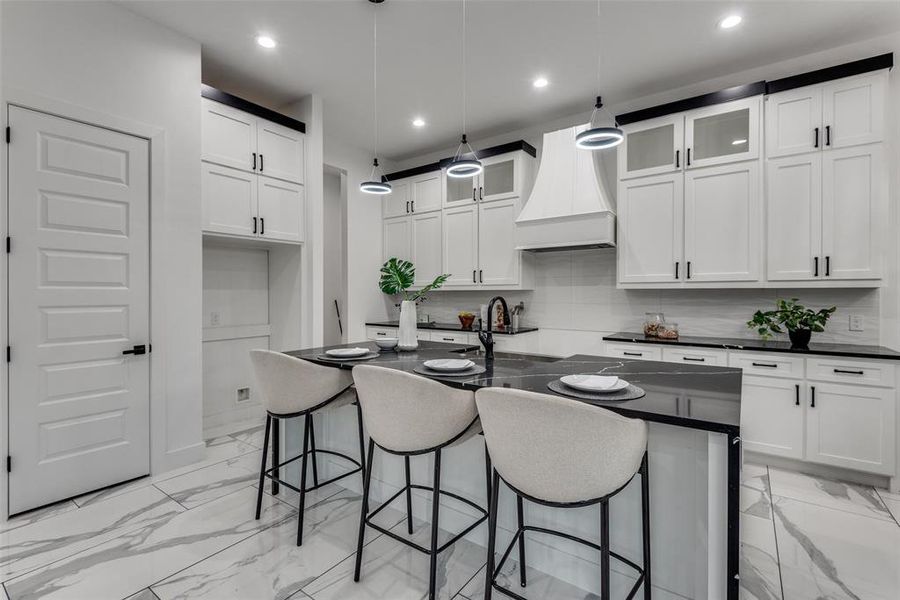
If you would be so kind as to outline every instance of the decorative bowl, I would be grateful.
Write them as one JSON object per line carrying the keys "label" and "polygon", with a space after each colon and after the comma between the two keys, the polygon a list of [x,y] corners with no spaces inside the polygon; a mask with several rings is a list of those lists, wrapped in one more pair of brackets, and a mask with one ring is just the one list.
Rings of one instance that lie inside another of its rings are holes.
{"label": "decorative bowl", "polygon": [[386,350],[390,350],[395,348],[398,344],[400,338],[395,338],[378,338],[374,340],[377,346],[381,349]]}
{"label": "decorative bowl", "polygon": [[462,329],[469,330],[472,328],[475,319],[475,315],[471,313],[460,313],[458,316]]}

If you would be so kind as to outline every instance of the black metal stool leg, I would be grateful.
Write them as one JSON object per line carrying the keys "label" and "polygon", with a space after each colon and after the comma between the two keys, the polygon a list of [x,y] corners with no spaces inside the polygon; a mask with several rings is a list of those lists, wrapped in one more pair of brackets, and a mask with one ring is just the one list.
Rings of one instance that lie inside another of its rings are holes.
{"label": "black metal stool leg", "polygon": [[269,439],[269,435],[272,419],[267,413],[264,437],[264,445],[262,453],[257,499],[255,519],[259,520],[261,513],[261,506],[265,481],[265,473],[266,469]]}
{"label": "black metal stool leg", "polygon": [[600,502],[601,520],[601,538],[600,542],[601,550],[601,574],[602,578],[601,585],[601,600],[610,600],[610,553],[609,530],[609,508],[608,499]]}
{"label": "black metal stool leg", "polygon": [[311,414],[307,413],[305,417],[305,426],[303,448],[303,452],[301,460],[300,490],[297,538],[297,547],[302,545],[305,503],[307,470],[308,458],[309,432],[311,421]]}
{"label": "black metal stool leg", "polygon": [[642,514],[643,560],[644,578],[643,583],[645,600],[651,600],[651,560],[650,537],[650,509],[648,453],[645,453],[640,470],[641,476]]}
{"label": "black metal stool leg", "polygon": [[274,469],[273,473],[273,477],[271,485],[271,491],[272,495],[278,495],[280,486],[278,482],[279,474],[278,466],[280,462],[280,420],[277,418],[273,418],[271,428],[272,426],[272,449],[273,465]]}
{"label": "black metal stool leg", "polygon": [[412,505],[410,466],[410,456],[404,456],[405,467],[406,487],[407,524],[408,534],[413,535]]}
{"label": "black metal stool leg", "polygon": [[[361,409],[358,399],[356,403],[357,409],[358,428],[359,440],[360,462],[360,467],[361,483],[365,486],[366,470],[367,463],[366,461],[365,442],[364,438],[363,421]],[[364,509],[368,510],[367,505]]]}
{"label": "black metal stool leg", "polygon": [[429,600],[433,600],[437,597],[435,591],[438,554],[437,552],[439,527],[440,483],[441,455],[441,449],[435,450],[434,469],[434,480],[432,510],[432,525],[430,551]]}
{"label": "black metal stool leg", "polygon": [[484,600],[491,600],[492,596],[495,565],[495,557],[496,535],[499,489],[499,475],[496,470],[493,470],[489,508],[487,562],[485,568],[486,573],[485,578],[485,587]]}
{"label": "black metal stool leg", "polygon": [[361,504],[359,529],[355,568],[354,573],[354,582],[358,582],[360,578],[363,548],[364,543],[366,520],[368,509],[368,500],[369,496],[375,443],[370,437],[368,452],[368,461],[363,484],[363,495]]}
{"label": "black metal stool leg", "polygon": [[517,494],[517,516],[519,533],[519,543],[518,541],[519,558],[520,585],[525,588],[526,585],[526,575],[525,546],[524,517],[523,498]]}
{"label": "black metal stool leg", "polygon": [[317,458],[315,436],[315,429],[314,418],[312,414],[310,414],[309,434],[310,438],[310,447],[312,466],[313,482],[314,486],[318,486],[319,481],[317,465]]}

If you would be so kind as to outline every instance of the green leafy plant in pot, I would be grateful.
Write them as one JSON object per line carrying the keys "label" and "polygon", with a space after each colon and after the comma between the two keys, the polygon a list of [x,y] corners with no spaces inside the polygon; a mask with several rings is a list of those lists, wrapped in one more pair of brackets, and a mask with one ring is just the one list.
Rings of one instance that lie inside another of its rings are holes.
{"label": "green leafy plant in pot", "polygon": [[381,266],[379,285],[382,292],[388,295],[402,295],[399,328],[399,335],[398,350],[413,350],[417,349],[416,326],[416,302],[421,301],[428,292],[439,289],[451,275],[439,274],[432,282],[416,291],[409,291],[415,280],[415,267],[412,262],[392,257]]}
{"label": "green leafy plant in pot", "polygon": [[756,311],[751,320],[747,322],[748,328],[755,329],[763,339],[770,339],[773,333],[783,333],[786,328],[793,348],[807,348],[813,332],[824,332],[827,321],[836,310],[835,306],[815,311],[799,304],[797,297],[789,300],[780,299],[776,301],[776,309],[768,311]]}

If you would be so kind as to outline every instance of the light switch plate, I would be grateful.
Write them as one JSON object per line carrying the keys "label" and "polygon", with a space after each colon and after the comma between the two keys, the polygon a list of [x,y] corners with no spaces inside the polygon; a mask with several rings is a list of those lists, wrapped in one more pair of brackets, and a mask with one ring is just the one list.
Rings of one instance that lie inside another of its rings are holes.
{"label": "light switch plate", "polygon": [[861,315],[849,315],[849,331],[861,332],[864,331],[863,318]]}

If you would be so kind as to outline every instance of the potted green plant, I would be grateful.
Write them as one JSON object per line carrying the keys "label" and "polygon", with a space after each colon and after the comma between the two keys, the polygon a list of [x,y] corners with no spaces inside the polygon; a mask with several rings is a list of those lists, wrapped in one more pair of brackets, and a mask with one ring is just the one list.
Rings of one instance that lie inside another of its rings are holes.
{"label": "potted green plant", "polygon": [[828,320],[835,311],[836,307],[825,308],[815,311],[799,304],[797,297],[789,300],[780,299],[776,301],[776,309],[768,311],[756,311],[751,320],[747,322],[748,328],[755,329],[763,339],[769,339],[773,333],[783,333],[786,328],[793,348],[807,348],[813,332],[823,332]]}
{"label": "potted green plant", "polygon": [[416,326],[417,321],[416,312],[416,302],[422,300],[426,293],[440,288],[450,276],[449,274],[438,275],[432,282],[416,291],[409,291],[415,280],[415,268],[412,262],[392,257],[381,266],[379,285],[382,292],[389,295],[402,295],[399,328],[399,335],[398,350],[413,350],[417,349]]}

